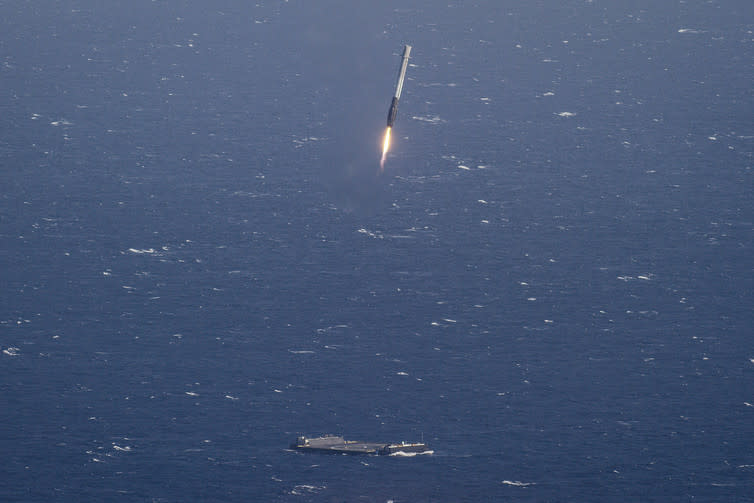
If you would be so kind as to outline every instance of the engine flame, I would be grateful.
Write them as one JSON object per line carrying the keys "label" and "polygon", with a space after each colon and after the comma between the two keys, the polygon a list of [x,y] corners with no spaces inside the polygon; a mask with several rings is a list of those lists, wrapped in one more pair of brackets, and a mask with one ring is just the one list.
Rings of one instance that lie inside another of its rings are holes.
{"label": "engine flame", "polygon": [[387,127],[386,130],[383,145],[383,150],[381,159],[380,164],[380,170],[383,171],[384,169],[384,165],[386,160],[386,156],[390,146],[391,127]]}

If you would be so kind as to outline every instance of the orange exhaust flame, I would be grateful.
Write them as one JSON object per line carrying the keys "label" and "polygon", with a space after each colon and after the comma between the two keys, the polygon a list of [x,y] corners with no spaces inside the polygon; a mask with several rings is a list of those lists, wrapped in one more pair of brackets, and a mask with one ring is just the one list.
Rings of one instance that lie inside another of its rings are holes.
{"label": "orange exhaust flame", "polygon": [[390,146],[390,140],[391,128],[387,127],[385,134],[383,146],[383,150],[381,159],[380,164],[380,171],[384,171],[384,165],[386,160],[386,156]]}

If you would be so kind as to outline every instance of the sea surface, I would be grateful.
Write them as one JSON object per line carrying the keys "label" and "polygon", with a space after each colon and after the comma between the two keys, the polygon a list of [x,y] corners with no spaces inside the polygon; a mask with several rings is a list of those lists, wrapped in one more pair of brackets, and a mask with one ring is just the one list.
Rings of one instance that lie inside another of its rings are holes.
{"label": "sea surface", "polygon": [[[0,1],[0,453],[1,502],[100,501],[145,502],[745,502],[754,499],[754,9],[751,0],[333,1]],[[435,453],[415,457],[314,455],[288,449],[297,436],[330,434],[363,441],[426,441]],[[404,43],[414,46],[385,169],[378,169],[385,122]]]}

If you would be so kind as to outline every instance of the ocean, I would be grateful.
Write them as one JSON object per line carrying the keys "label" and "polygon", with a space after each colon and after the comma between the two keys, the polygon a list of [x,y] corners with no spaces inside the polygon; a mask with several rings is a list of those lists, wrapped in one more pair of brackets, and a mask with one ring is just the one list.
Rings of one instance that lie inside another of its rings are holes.
{"label": "ocean", "polygon": [[[749,0],[626,2],[593,0],[344,2],[288,0],[237,2],[59,0],[0,2],[0,277],[0,500],[10,502],[86,501],[349,502],[745,502],[754,495],[754,178],[754,7]],[[425,441],[434,454],[409,457],[317,455],[289,449],[296,437],[326,434],[367,441]],[[385,122],[404,43],[413,47],[385,169],[378,168]]]}

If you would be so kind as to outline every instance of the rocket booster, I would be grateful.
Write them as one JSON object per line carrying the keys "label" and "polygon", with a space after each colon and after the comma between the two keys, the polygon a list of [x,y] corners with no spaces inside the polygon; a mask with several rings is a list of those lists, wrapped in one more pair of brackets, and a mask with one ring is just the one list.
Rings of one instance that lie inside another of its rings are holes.
{"label": "rocket booster", "polygon": [[399,72],[394,95],[392,99],[387,118],[387,127],[392,128],[397,114],[398,103],[400,98],[407,68],[411,47],[410,45],[405,45],[402,57],[402,60]]}

